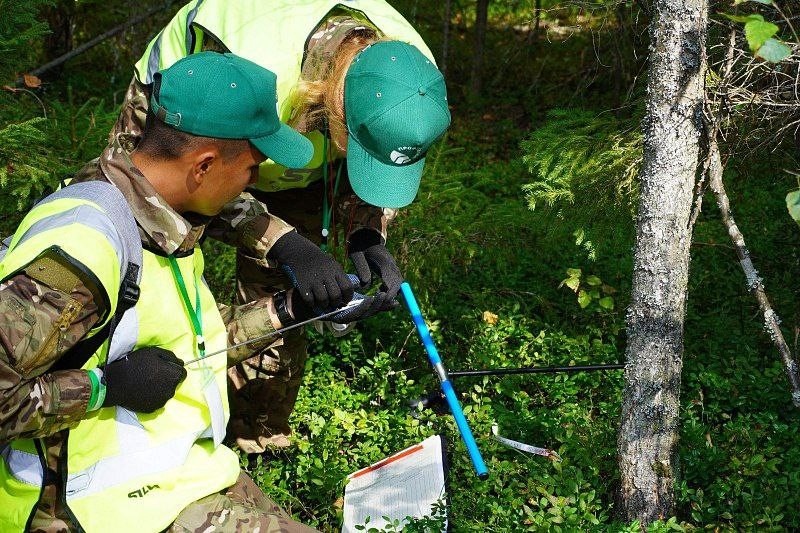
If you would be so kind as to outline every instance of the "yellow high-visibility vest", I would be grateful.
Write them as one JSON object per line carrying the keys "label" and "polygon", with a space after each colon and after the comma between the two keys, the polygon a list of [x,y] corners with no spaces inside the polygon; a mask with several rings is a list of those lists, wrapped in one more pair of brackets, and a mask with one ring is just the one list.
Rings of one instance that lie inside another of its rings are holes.
{"label": "yellow high-visibility vest", "polygon": [[[65,444],[67,453],[62,476],[64,503],[83,529],[89,532],[158,532],[168,527],[187,504],[234,484],[239,474],[239,456],[221,444],[229,414],[226,391],[226,354],[222,353],[186,367],[189,374],[163,408],[151,414],[135,413],[116,406],[90,412],[69,434]],[[69,197],[76,186],[114,185],[91,182],[68,186],[36,206],[21,223],[0,266],[0,280],[9,277],[53,246],[100,282],[113,309],[117,303],[117,295],[127,258],[120,234],[109,211],[86,196]],[[88,369],[117,359],[134,349],[155,345],[171,351],[186,362],[197,357],[197,344],[187,308],[181,298],[167,258],[151,251],[143,250],[139,300],[120,320],[111,343],[107,340],[83,367]],[[22,531],[39,499],[44,476],[40,454],[33,439],[18,439],[0,449],[0,531]],[[198,247],[191,253],[176,260],[189,294],[199,296],[205,345],[209,352],[227,347],[227,333],[214,299],[203,279],[203,255]]]}

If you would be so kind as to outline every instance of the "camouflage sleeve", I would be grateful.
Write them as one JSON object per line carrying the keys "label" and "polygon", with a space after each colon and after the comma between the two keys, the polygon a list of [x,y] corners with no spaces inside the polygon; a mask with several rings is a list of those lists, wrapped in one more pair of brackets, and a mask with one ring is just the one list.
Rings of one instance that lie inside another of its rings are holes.
{"label": "camouflage sleeve", "polygon": [[[223,304],[218,304],[219,310],[226,325],[228,334],[228,345],[231,346],[254,338],[271,334],[281,327],[271,296],[269,296],[246,304],[227,306]],[[281,345],[283,341],[280,335],[273,335],[264,339],[228,352],[228,364],[229,368],[251,357],[256,353],[270,347]]]}
{"label": "camouflage sleeve", "polygon": [[141,136],[145,123],[146,113],[149,107],[149,98],[150,90],[149,86],[140,83],[134,74],[134,76],[126,91],[120,114],[109,136],[109,144],[112,143],[118,133],[130,133],[137,136]]}
{"label": "camouflage sleeve", "polygon": [[359,198],[354,194],[349,194],[342,197],[338,205],[340,220],[348,221],[347,225],[348,229],[348,236],[357,230],[366,228],[375,230],[380,234],[384,242],[386,242],[388,226],[398,213],[397,209],[389,208],[382,208],[368,204]]}
{"label": "camouflage sleeve", "polygon": [[269,213],[265,205],[257,200],[250,194],[245,192],[224,207],[220,214],[213,219],[206,229],[206,233],[213,238],[227,244],[237,247],[242,253],[255,259],[265,260],[267,252],[280,237],[289,232],[294,228],[283,220]]}
{"label": "camouflage sleeve", "polygon": [[40,257],[20,273],[0,283],[0,443],[16,438],[44,437],[76,424],[85,414],[90,394],[90,385],[86,372],[81,370],[64,370],[48,372],[49,368],[68,350],[84,337],[99,320],[103,310],[99,309],[92,291],[80,281],[71,268],[63,267],[61,271],[51,263],[44,265]]}

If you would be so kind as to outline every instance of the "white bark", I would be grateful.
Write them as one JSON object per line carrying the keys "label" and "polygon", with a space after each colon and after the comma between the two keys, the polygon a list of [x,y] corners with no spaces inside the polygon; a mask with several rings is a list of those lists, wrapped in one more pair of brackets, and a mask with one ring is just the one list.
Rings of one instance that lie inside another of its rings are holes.
{"label": "white bark", "polygon": [[708,19],[707,0],[656,0],[653,11],[646,115],[643,126],[645,136],[644,159],[640,175],[640,200],[638,216],[631,305],[627,317],[626,386],[624,392],[618,449],[621,483],[621,518],[630,521],[639,519],[644,524],[672,514],[675,455],[678,435],[679,401],[683,348],[683,332],[691,236],[690,215],[695,181],[698,170],[702,132],[703,82],[706,68],[705,43]]}

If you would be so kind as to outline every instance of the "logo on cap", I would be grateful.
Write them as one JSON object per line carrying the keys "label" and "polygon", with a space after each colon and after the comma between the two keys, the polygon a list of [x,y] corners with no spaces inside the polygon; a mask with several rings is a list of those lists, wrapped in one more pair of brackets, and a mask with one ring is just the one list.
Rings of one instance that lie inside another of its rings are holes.
{"label": "logo on cap", "polygon": [[395,165],[404,165],[412,162],[419,158],[422,152],[421,147],[407,146],[403,146],[391,151],[389,158]]}

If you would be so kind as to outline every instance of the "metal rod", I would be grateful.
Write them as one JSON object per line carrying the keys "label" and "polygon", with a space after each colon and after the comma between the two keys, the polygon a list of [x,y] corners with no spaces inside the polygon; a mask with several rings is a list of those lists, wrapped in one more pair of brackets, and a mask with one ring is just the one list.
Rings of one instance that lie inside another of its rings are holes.
{"label": "metal rod", "polygon": [[407,282],[402,282],[400,289],[427,354],[432,365],[436,371],[441,383],[441,387],[471,459],[477,475],[482,480],[488,478],[488,470],[484,462],[475,440],[447,374],[446,370],[437,351],[411,288]]}
{"label": "metal rod", "polygon": [[286,332],[311,323],[328,318],[346,309],[360,304],[362,300],[352,300],[346,305],[337,309],[288,326],[267,334],[259,336],[249,340],[229,346],[227,348],[208,353],[201,357],[185,362],[184,366],[194,363],[218,354],[227,352],[234,349],[270,338],[271,337],[281,335]]}
{"label": "metal rod", "polygon": [[451,377],[480,376],[523,374],[548,373],[571,373],[589,371],[597,371],[618,370],[626,368],[624,364],[600,364],[596,365],[557,366],[545,367],[529,367],[498,369],[476,370],[454,371],[447,373]]}

